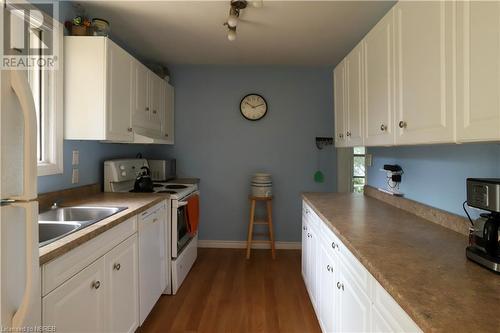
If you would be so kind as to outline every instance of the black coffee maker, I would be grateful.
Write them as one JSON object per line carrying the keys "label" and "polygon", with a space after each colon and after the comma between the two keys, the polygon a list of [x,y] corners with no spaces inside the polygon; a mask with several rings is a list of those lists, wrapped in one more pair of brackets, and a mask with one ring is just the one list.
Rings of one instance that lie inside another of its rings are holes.
{"label": "black coffee maker", "polygon": [[469,178],[467,181],[467,205],[490,212],[481,214],[479,218],[474,221],[474,225],[470,239],[470,246],[467,247],[466,252],[467,258],[484,266],[496,272],[500,273],[500,179],[487,179]]}

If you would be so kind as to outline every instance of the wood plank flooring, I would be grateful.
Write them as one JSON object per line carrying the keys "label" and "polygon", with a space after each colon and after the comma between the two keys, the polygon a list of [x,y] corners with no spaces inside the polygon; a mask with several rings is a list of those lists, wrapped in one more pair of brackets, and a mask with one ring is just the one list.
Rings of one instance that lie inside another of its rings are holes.
{"label": "wood plank flooring", "polygon": [[251,259],[245,260],[245,249],[199,249],[197,261],[178,292],[175,296],[162,296],[140,329],[140,333],[159,332],[197,332],[210,333],[229,332],[234,333],[253,332],[284,332],[289,333],[320,332],[320,328],[307,293],[301,274],[301,255],[299,250],[277,250],[276,259],[272,260],[270,250],[252,250]]}

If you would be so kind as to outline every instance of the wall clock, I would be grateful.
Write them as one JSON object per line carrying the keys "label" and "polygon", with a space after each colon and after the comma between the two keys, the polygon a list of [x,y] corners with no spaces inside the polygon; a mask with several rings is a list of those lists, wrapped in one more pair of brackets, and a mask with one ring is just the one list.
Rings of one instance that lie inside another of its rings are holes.
{"label": "wall clock", "polygon": [[248,94],[241,100],[240,105],[240,111],[244,118],[248,120],[254,121],[258,120],[262,118],[266,115],[268,108],[266,100],[261,96],[257,94]]}

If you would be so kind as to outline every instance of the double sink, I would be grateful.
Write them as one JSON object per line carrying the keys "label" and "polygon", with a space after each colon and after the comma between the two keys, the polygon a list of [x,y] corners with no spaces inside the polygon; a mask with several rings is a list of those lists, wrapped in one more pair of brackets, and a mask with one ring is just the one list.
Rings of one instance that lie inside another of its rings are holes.
{"label": "double sink", "polygon": [[41,247],[60,239],[72,233],[87,227],[124,210],[128,207],[110,207],[88,206],[75,206],[73,207],[59,207],[48,210],[39,214],[39,246]]}

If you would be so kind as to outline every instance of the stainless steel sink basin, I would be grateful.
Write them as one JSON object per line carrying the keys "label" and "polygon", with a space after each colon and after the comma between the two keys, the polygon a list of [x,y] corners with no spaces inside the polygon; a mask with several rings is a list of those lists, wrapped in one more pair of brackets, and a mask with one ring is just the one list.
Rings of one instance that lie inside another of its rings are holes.
{"label": "stainless steel sink basin", "polygon": [[41,247],[59,239],[75,231],[82,226],[81,224],[74,222],[39,222],[39,246]]}
{"label": "stainless steel sink basin", "polygon": [[70,234],[93,224],[128,208],[126,207],[113,207],[91,206],[76,206],[72,207],[62,207],[54,208],[39,214],[39,246],[41,247]]}

